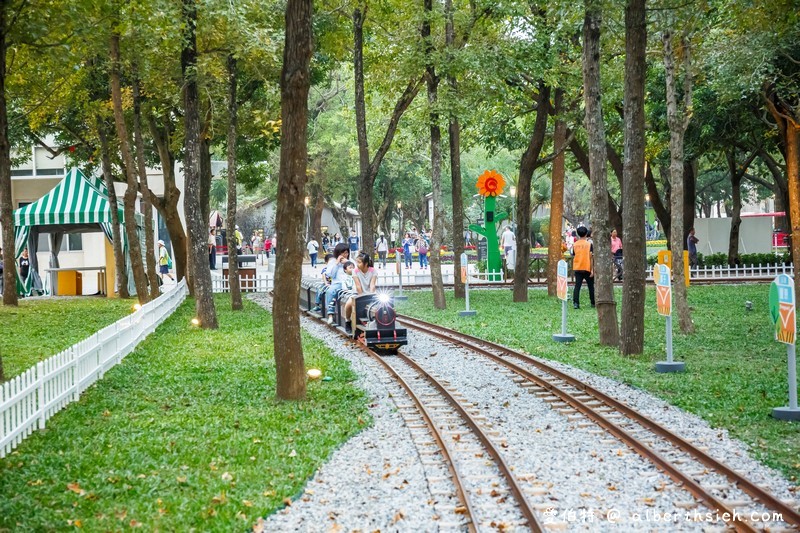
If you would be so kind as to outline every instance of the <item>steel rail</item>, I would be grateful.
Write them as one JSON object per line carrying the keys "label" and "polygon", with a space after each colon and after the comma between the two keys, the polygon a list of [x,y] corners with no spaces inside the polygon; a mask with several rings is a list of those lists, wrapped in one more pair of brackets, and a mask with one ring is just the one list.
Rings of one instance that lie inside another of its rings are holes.
{"label": "steel rail", "polygon": [[[800,513],[770,493],[651,419],[597,389],[545,363],[536,360],[529,356],[489,341],[417,319],[398,315],[398,319],[416,329],[450,342],[454,342],[488,357],[558,396],[606,429],[613,426],[613,434],[646,458],[659,464],[678,482],[685,483],[691,492],[708,506],[720,514],[729,513],[731,517],[737,516],[730,509],[691,478],[623,429],[617,426],[580,400],[550,382],[499,356],[476,345],[482,345],[522,361],[550,374],[611,407],[690,455],[703,464],[728,478],[731,482],[766,507],[780,512],[783,521],[791,525],[800,526]],[[736,521],[732,524],[738,531],[755,531],[747,522]]]}
{"label": "steel rail", "polygon": [[[463,481],[447,448],[443,436],[434,422],[429,412],[422,402],[402,376],[397,373],[395,369],[380,356],[365,346],[356,342],[356,346],[373,359],[380,363],[383,367],[401,386],[406,392],[420,413],[442,454],[443,460],[451,474],[457,497],[464,510],[463,514],[467,520],[467,528],[470,533],[476,533],[477,529],[474,519],[475,515],[473,506],[464,488]],[[306,312],[307,316],[327,325],[323,320]],[[337,331],[347,337],[343,332]]]}
{"label": "steel rail", "polygon": [[482,430],[476,421],[443,385],[412,359],[404,354],[398,352],[398,358],[412,368],[428,381],[451,405],[458,412],[492,457],[501,473],[506,479],[511,491],[528,523],[530,530],[536,533],[544,531],[544,527],[539,521],[536,514],[523,494],[518,482],[497,448],[486,433]]}

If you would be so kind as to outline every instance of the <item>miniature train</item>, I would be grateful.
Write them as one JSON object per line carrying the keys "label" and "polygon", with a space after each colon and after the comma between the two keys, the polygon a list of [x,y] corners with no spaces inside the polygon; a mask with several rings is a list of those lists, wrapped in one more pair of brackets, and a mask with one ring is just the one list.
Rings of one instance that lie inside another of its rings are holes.
{"label": "miniature train", "polygon": [[[333,326],[343,331],[376,352],[384,354],[396,354],[400,347],[407,344],[407,334],[406,329],[396,327],[396,316],[392,294],[382,292],[375,294],[363,294],[355,297],[355,320],[351,323],[347,323],[348,319],[344,316],[345,298],[338,299],[334,304]],[[300,291],[300,303],[302,310],[320,318],[324,318],[324,311],[320,313],[314,312],[318,293],[325,285],[317,279],[307,279],[302,279]]]}

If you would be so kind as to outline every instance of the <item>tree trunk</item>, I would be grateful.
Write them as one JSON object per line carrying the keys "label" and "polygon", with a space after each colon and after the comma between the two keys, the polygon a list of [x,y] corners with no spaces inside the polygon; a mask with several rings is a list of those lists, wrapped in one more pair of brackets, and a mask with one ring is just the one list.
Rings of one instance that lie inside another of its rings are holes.
{"label": "tree trunk", "polygon": [[534,127],[529,144],[521,159],[516,198],[516,233],[517,251],[513,292],[513,302],[528,302],[528,270],[531,241],[530,235],[531,187],[532,176],[537,166],[544,143],[550,109],[550,88],[541,80],[538,85],[538,99]]}
{"label": "tree trunk", "polygon": [[[548,271],[547,275],[548,295],[554,298],[557,294],[557,277],[558,263],[563,257],[561,246],[561,235],[563,212],[563,203],[565,179],[565,153],[561,152],[553,161],[551,179],[551,195],[550,202],[551,206],[549,230],[548,261]],[[562,117],[563,109],[563,90],[557,88],[554,101],[556,120],[553,138],[553,146],[562,146],[566,140],[567,126]]]}
{"label": "tree trunk", "polygon": [[[452,219],[452,230],[454,261],[454,298],[459,299],[465,298],[465,285],[460,276],[460,259],[464,251],[465,244],[463,236],[465,228],[461,169],[460,158],[460,124],[458,116],[455,112],[451,110],[449,117],[448,133],[449,137],[449,151],[451,178]],[[454,16],[452,0],[445,0],[446,24],[446,45],[452,54],[455,50],[455,37]],[[458,98],[458,86],[456,77],[452,74],[447,74],[447,81],[450,88],[452,97]]]}
{"label": "tree trunk", "polygon": [[[237,109],[237,66],[235,57],[231,54],[227,58],[227,67],[229,78],[229,88],[228,113],[229,119],[227,141],[227,178],[228,182],[227,203],[227,228],[236,228],[237,205],[236,174]],[[236,246],[228,245],[228,253],[229,283],[232,310],[242,310],[243,306],[239,279],[237,253]]]}
{"label": "tree trunk", "polygon": [[361,215],[361,242],[362,250],[371,255],[374,250],[374,230],[375,226],[374,215],[374,177],[370,175],[370,163],[366,121],[365,97],[363,65],[363,27],[367,8],[360,3],[353,13],[354,43],[354,54],[353,58],[354,74],[356,127],[359,155],[359,211]]}
{"label": "tree trunk", "polygon": [[438,101],[438,91],[439,79],[434,67],[433,48],[430,20],[433,8],[432,0],[424,0],[425,17],[421,27],[421,35],[425,44],[427,89],[428,95],[431,156],[431,175],[433,202],[433,232],[428,255],[430,268],[434,308],[439,309],[445,309],[446,305],[441,267],[441,247],[444,230],[444,214],[442,206],[441,173],[441,133],[439,124]]}
{"label": "tree trunk", "polygon": [[122,99],[120,75],[120,54],[119,45],[120,37],[118,33],[113,32],[110,38],[111,71],[110,76],[114,120],[118,137],[127,186],[123,202],[125,218],[125,230],[128,242],[128,248],[138,301],[143,304],[150,300],[147,277],[141,252],[141,245],[137,231],[135,204],[138,194],[138,187],[135,162],[130,147],[129,140],[122,107]]}
{"label": "tree trunk", "polygon": [[281,112],[282,122],[280,164],[276,221],[277,240],[280,251],[277,259],[275,285],[292,289],[275,291],[273,309],[274,353],[276,365],[277,395],[278,399],[303,399],[306,393],[306,378],[301,340],[299,314],[299,290],[304,249],[302,238],[305,188],[307,177],[307,111],[310,80],[310,60],[312,52],[312,0],[288,0],[285,15],[285,41],[281,79]]}
{"label": "tree trunk", "polygon": [[100,141],[102,170],[106,187],[108,191],[109,204],[111,212],[112,230],[112,244],[114,256],[116,275],[116,282],[120,298],[129,298],[128,281],[124,252],[122,248],[121,228],[117,206],[118,202],[114,185],[114,180],[106,122],[98,116],[97,121],[98,136]]}
{"label": "tree trunk", "polygon": [[366,122],[363,53],[363,26],[367,10],[366,5],[360,5],[353,11],[354,37],[354,74],[356,126],[359,154],[359,210],[361,214],[361,239],[362,250],[371,255],[374,253],[374,241],[376,229],[376,221],[374,203],[374,185],[381,164],[393,141],[400,119],[413,101],[421,86],[421,79],[411,80],[398,100],[388,123],[384,137],[378,149],[370,161]]}
{"label": "tree trunk", "polygon": [[210,209],[210,193],[212,177],[211,162],[211,136],[209,131],[212,119],[210,109],[207,114],[202,129],[200,139],[200,162],[199,166],[200,172],[200,201],[202,217],[204,223],[206,238],[209,231]]}
{"label": "tree trunk", "polygon": [[741,221],[741,184],[743,173],[739,173],[737,169],[735,154],[735,148],[731,148],[731,152],[727,153],[728,165],[731,179],[732,191],[732,211],[731,224],[728,253],[728,263],[731,267],[739,263],[739,240]]}
{"label": "tree trunk", "polygon": [[[155,300],[159,295],[159,276],[156,265],[154,240],[153,217],[153,208],[147,194],[143,193],[141,203],[143,207],[147,274],[150,291],[150,298]],[[138,76],[134,76],[132,89],[134,114],[133,116],[134,140],[139,178],[139,189],[146,192],[149,188],[144,151],[144,141],[141,122],[141,105],[140,86]]]}
{"label": "tree trunk", "polygon": [[583,34],[584,41],[583,52],[583,68],[585,115],[585,125],[588,137],[588,146],[592,191],[592,231],[594,247],[594,273],[596,284],[596,298],[600,344],[607,346],[619,346],[619,337],[613,281],[613,264],[610,241],[611,237],[607,197],[607,150],[601,100],[600,48],[601,10],[599,1],[587,0]]}
{"label": "tree trunk", "polygon": [[800,270],[800,123],[793,120],[786,120],[786,158],[787,178],[789,194],[789,210],[792,223],[791,239],[791,249],[793,265],[795,276],[795,302],[800,301],[800,282],[797,281]]}
{"label": "tree trunk", "polygon": [[197,16],[197,5],[194,0],[183,0],[183,13],[184,23],[183,46],[181,53],[181,62],[183,81],[185,143],[184,168],[186,184],[185,188],[186,194],[184,205],[189,237],[188,256],[191,264],[190,281],[193,285],[197,316],[203,329],[218,329],[218,324],[212,291],[210,271],[207,258],[207,237],[208,219],[203,220],[200,166],[201,149],[197,71],[197,38],[196,34]]}
{"label": "tree trunk", "polygon": [[691,118],[692,92],[692,79],[689,43],[683,42],[684,64],[684,102],[679,111],[677,84],[672,43],[672,31],[666,30],[663,35],[667,114],[670,136],[670,154],[671,237],[673,288],[674,299],[681,331],[686,334],[695,332],[688,301],[683,258],[684,241],[684,137]]}
{"label": "tree trunk", "polygon": [[626,43],[624,91],[624,126],[623,215],[623,240],[626,259],[622,301],[622,312],[620,348],[623,355],[634,355],[643,353],[646,262],[646,248],[644,229],[644,162],[645,135],[644,90],[645,86],[647,29],[646,24],[645,0],[628,0],[625,11]]}
{"label": "tree trunk", "polygon": [[157,148],[162,169],[164,186],[164,196],[161,200],[149,190],[145,191],[149,198],[164,220],[173,248],[173,258],[175,263],[176,277],[178,281],[186,277],[188,260],[187,253],[187,238],[178,207],[181,192],[176,185],[174,169],[175,165],[175,157],[171,145],[171,129],[168,117],[165,117],[163,126],[158,125],[154,116],[151,113],[148,117],[148,122],[152,137]]}
{"label": "tree trunk", "polygon": [[[7,48],[6,31],[6,11],[8,4],[0,1],[0,225],[2,229],[2,242],[4,269],[4,282],[3,301],[4,305],[17,306],[18,302],[16,283],[17,274],[12,200],[11,195],[11,172],[10,143],[8,135],[8,123],[6,93],[5,89],[6,73],[6,52]],[[2,381],[2,357],[0,353],[0,381]]]}

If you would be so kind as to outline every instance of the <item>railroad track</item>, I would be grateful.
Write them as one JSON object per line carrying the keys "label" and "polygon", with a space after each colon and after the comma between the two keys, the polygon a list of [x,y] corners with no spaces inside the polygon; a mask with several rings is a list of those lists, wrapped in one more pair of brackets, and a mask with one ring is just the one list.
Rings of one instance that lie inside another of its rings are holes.
{"label": "railroad track", "polygon": [[[791,504],[784,502],[696,446],[621,402],[544,362],[494,343],[414,318],[398,315],[398,319],[409,328],[435,337],[464,349],[484,356],[516,375],[519,383],[528,385],[529,390],[564,414],[579,413],[596,424],[668,475],[680,486],[691,493],[702,504],[738,531],[749,532],[757,530],[748,517],[752,516],[742,509],[752,512],[757,509],[779,514],[787,528],[800,528],[800,514]],[[746,498],[737,500],[725,498],[731,492],[745,494]],[[720,475],[725,483],[719,484]]]}
{"label": "railroad track", "polygon": [[[452,511],[454,524],[474,532],[483,529],[523,527],[537,533],[545,530],[535,511],[523,493],[521,482],[503,458],[494,437],[491,425],[445,381],[428,372],[403,353],[390,357],[381,356],[359,343],[353,343],[368,356],[384,368],[392,381],[401,387],[411,404],[396,404],[414,438],[421,457],[432,457],[441,453],[441,461],[449,471],[459,505],[445,511]],[[431,488],[437,496],[445,492]],[[321,321],[317,316],[306,314]]]}

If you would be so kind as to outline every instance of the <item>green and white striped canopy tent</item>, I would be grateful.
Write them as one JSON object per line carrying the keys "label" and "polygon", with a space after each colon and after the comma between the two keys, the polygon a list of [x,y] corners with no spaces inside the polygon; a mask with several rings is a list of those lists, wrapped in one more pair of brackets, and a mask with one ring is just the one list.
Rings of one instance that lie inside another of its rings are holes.
{"label": "green and white striped canopy tent", "polygon": [[[82,233],[102,230],[108,239],[112,241],[111,211],[107,188],[100,178],[86,176],[79,169],[71,169],[59,184],[39,200],[14,211],[15,239],[15,251],[17,260],[27,247],[31,261],[29,275],[25,280],[21,279],[18,272],[18,287],[21,293],[28,295],[34,290],[43,291],[42,281],[38,273],[36,254],[39,233],[49,233],[51,255],[50,268],[58,268],[58,253],[65,233]],[[125,222],[122,206],[118,203],[117,208],[121,224]],[[123,249],[127,251],[127,241],[124,230],[121,234]]]}

